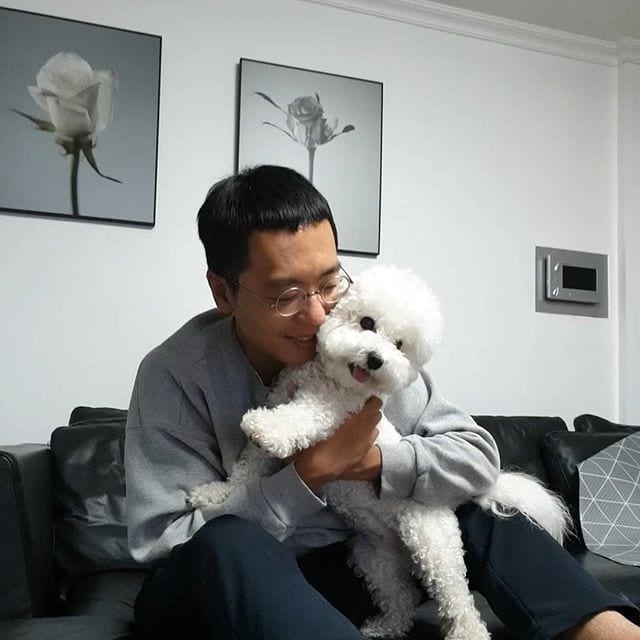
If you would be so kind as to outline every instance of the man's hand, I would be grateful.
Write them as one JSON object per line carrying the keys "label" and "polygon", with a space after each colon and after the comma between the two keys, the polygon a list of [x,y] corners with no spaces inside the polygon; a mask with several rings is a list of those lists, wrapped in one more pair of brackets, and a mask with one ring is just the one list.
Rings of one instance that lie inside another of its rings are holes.
{"label": "man's hand", "polygon": [[340,475],[338,479],[343,480],[354,480],[376,482],[379,480],[382,463],[381,451],[379,447],[374,444],[360,461],[355,465],[347,469]]}
{"label": "man's hand", "polygon": [[296,472],[312,491],[316,492],[325,484],[336,479],[353,480],[365,480],[376,481],[379,476],[381,464],[380,449],[373,444],[378,434],[377,425],[381,418],[381,400],[375,396],[368,399],[363,408],[357,413],[350,415],[331,437],[299,453],[295,462]]}

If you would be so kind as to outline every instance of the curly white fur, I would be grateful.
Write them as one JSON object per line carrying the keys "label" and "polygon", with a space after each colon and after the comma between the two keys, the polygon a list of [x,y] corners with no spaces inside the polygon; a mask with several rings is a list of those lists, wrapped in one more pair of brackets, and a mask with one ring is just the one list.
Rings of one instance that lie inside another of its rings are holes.
{"label": "curly white fur", "polygon": [[[410,271],[391,267],[374,267],[362,273],[317,332],[317,357],[301,367],[284,369],[269,399],[269,407],[257,408],[246,413],[241,426],[250,441],[238,460],[227,482],[215,482],[192,490],[188,503],[195,508],[224,502],[232,487],[273,471],[273,458],[283,459],[330,436],[349,414],[358,410],[371,395],[385,397],[412,382],[430,358],[441,339],[442,321],[437,300],[425,284]],[[363,576],[381,615],[366,621],[362,631],[368,637],[402,636],[412,627],[412,615],[420,597],[411,575],[416,575],[435,602],[448,640],[487,640],[490,634],[475,607],[467,583],[460,532],[453,504],[433,509],[410,499],[379,499],[369,483],[338,481],[324,486],[327,501],[353,528],[350,561],[356,571]],[[492,489],[474,500],[481,506],[505,518],[518,510],[561,542],[569,520],[563,503],[534,479],[522,473],[501,473]],[[389,422],[383,419],[379,426],[379,441],[398,442],[401,437]],[[363,329],[362,318],[373,320],[375,331]]]}

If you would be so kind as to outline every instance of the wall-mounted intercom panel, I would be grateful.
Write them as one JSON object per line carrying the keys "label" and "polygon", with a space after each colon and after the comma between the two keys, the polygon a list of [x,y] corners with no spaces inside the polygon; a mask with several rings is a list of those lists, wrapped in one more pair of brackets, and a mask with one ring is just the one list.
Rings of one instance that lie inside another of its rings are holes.
{"label": "wall-mounted intercom panel", "polygon": [[607,255],[566,250],[547,247],[536,247],[536,311],[597,317],[608,317],[608,282]]}

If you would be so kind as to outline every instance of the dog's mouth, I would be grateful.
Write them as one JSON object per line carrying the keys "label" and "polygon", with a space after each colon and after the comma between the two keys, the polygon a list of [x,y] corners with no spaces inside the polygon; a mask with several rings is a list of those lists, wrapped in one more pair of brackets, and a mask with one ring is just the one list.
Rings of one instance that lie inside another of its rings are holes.
{"label": "dog's mouth", "polygon": [[364,383],[368,381],[370,377],[370,372],[353,363],[349,364],[349,368],[351,375],[356,381],[360,383]]}

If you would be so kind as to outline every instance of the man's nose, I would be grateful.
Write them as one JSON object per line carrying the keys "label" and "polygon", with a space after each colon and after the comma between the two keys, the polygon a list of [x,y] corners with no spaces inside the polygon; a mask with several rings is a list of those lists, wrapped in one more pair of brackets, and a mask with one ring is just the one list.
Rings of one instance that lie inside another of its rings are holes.
{"label": "man's nose", "polygon": [[306,323],[315,326],[320,326],[324,320],[328,312],[328,308],[327,307],[318,293],[308,295],[306,303],[299,313],[299,314]]}

